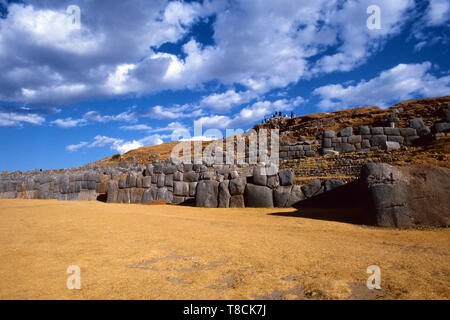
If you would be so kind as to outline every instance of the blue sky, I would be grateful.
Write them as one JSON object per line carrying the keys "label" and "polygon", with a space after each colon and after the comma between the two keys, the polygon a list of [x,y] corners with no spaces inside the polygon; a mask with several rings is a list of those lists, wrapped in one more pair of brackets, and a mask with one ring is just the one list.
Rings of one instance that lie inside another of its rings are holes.
{"label": "blue sky", "polygon": [[[173,135],[186,138],[193,137],[194,120],[202,124],[203,132],[196,139],[209,138],[208,129],[248,129],[275,111],[294,112],[298,115],[369,105],[386,107],[406,99],[450,95],[450,0],[398,1],[289,0],[269,1],[262,0],[146,1],[60,1],[0,1],[0,142],[1,146],[0,171],[63,168],[77,166],[138,147],[171,141]],[[375,4],[380,10],[380,29],[368,28],[367,21],[373,14],[366,9]],[[71,4],[80,7],[80,24],[66,10]]]}

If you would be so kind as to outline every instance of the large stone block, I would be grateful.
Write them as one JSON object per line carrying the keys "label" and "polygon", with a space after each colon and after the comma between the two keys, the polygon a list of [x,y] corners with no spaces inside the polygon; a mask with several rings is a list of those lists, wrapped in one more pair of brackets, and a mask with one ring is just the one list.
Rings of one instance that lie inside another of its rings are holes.
{"label": "large stone block", "polygon": [[353,128],[351,127],[346,127],[342,129],[339,132],[339,136],[342,137],[348,137],[352,135],[353,135]]}
{"label": "large stone block", "polygon": [[179,196],[188,197],[189,195],[189,183],[180,181],[175,181],[173,185],[174,189],[174,195]]}
{"label": "large stone block", "polygon": [[151,187],[150,189],[145,190],[142,196],[142,203],[145,204],[146,204],[155,200],[156,200],[157,196],[157,191],[159,190],[155,187]]}
{"label": "large stone block", "polygon": [[161,187],[163,188],[158,188],[157,191],[156,199],[159,200],[163,200],[169,203],[172,203],[173,197],[173,192],[172,192],[166,187]]}
{"label": "large stone block", "polygon": [[318,179],[316,179],[306,185],[302,186],[302,190],[304,195],[308,198],[321,194],[324,190],[324,188],[323,188],[320,180]]}
{"label": "large stone block", "polygon": [[119,189],[118,193],[117,202],[120,203],[130,203],[130,189]]}
{"label": "large stone block", "polygon": [[363,166],[361,179],[367,188],[370,196],[370,202],[366,211],[369,220],[378,225],[394,227],[441,226],[450,225],[450,189],[448,181],[450,180],[450,170],[445,168],[419,166],[405,167],[395,167],[385,164],[368,163]]}
{"label": "large stone block", "polygon": [[349,143],[343,143],[342,146],[342,151],[343,153],[354,152],[356,151],[356,149],[354,145]]}
{"label": "large stone block", "polygon": [[196,207],[218,207],[218,198],[219,186],[219,182],[212,180],[203,180],[198,182],[196,190]]}
{"label": "large stone block", "polygon": [[273,207],[273,194],[272,189],[268,188],[268,187],[251,184],[247,184],[245,190],[245,203],[246,207]]}
{"label": "large stone block", "polygon": [[196,190],[197,182],[189,182],[189,197],[195,197],[196,195]]}
{"label": "large stone block", "polygon": [[374,135],[370,140],[371,147],[372,146],[382,146],[387,140],[387,136],[383,135]]}
{"label": "large stone block", "polygon": [[305,199],[305,197],[300,187],[298,186],[281,186],[274,190],[274,203],[275,207],[290,207],[294,205],[296,203]]}
{"label": "large stone block", "polygon": [[267,185],[268,187],[273,189],[278,187],[280,184],[279,178],[278,174],[274,174],[276,175],[268,176],[267,181]]}
{"label": "large stone block", "polygon": [[335,136],[335,132],[332,130],[326,130],[325,132],[324,130],[323,137],[326,138],[334,138]]}
{"label": "large stone block", "polygon": [[142,197],[144,190],[145,189],[139,188],[131,188],[130,191],[130,203],[132,203],[137,204],[142,203]]}
{"label": "large stone block", "polygon": [[384,130],[383,127],[372,127],[371,130],[371,134],[374,135],[382,135],[384,134]]}
{"label": "large stone block", "polygon": [[370,135],[371,133],[370,127],[366,126],[361,126],[360,125],[359,130],[360,135]]}
{"label": "large stone block", "polygon": [[199,174],[197,172],[193,171],[189,171],[184,173],[183,180],[187,182],[197,182],[199,178]]}
{"label": "large stone block", "polygon": [[150,188],[152,184],[151,177],[152,176],[145,176],[142,181],[142,187],[145,188]]}
{"label": "large stone block", "polygon": [[256,165],[253,169],[253,183],[257,185],[259,185],[266,186],[267,182],[267,178],[266,169],[265,167],[257,166]]}
{"label": "large stone block", "polygon": [[351,144],[355,144],[360,143],[362,142],[362,138],[361,135],[355,135],[348,137],[348,138],[347,142]]}
{"label": "large stone block", "polygon": [[179,171],[178,171],[174,173],[173,180],[176,181],[183,181],[183,173]]}
{"label": "large stone block", "polygon": [[400,128],[400,134],[405,137],[412,136],[417,136],[417,131],[413,128]]}
{"label": "large stone block", "polygon": [[231,193],[230,195],[229,188],[229,180],[224,180],[226,181],[220,182],[219,187],[218,207],[223,208],[228,208],[230,205]]}
{"label": "large stone block", "polygon": [[387,150],[387,151],[400,149],[400,144],[397,142],[390,141],[386,141],[381,147],[383,150]]}
{"label": "large stone block", "polygon": [[245,188],[246,183],[245,178],[239,178],[237,179],[232,179],[229,184],[230,194],[234,196],[235,195],[240,195],[244,194]]}
{"label": "large stone block", "polygon": [[291,170],[281,170],[279,173],[279,175],[280,185],[284,186],[291,185],[293,184],[294,174]]}
{"label": "large stone block", "polygon": [[112,180],[108,183],[107,198],[107,202],[110,203],[114,203],[118,202],[118,196],[119,188],[117,182],[116,182],[113,180]]}
{"label": "large stone block", "polygon": [[167,174],[166,176],[165,174],[164,186],[171,187],[173,186],[173,174]]}
{"label": "large stone block", "polygon": [[324,191],[327,192],[328,192],[341,186],[345,184],[343,181],[335,179],[328,179],[330,180],[326,180],[324,184]]}
{"label": "large stone block", "polygon": [[332,143],[331,138],[324,138],[322,143],[322,147],[325,148],[330,148],[332,147]]}
{"label": "large stone block", "polygon": [[127,176],[127,188],[135,188],[136,186],[137,181],[137,177],[133,174],[131,174]]}
{"label": "large stone block", "polygon": [[165,175],[163,173],[159,173],[161,174],[158,174],[157,179],[157,187],[160,188],[164,187],[165,183]]}
{"label": "large stone block", "polygon": [[404,142],[404,138],[401,136],[389,136],[387,137],[388,141],[396,142],[400,144],[403,144]]}
{"label": "large stone block", "polygon": [[397,128],[385,127],[384,130],[384,134],[390,136],[400,136],[400,130]]}

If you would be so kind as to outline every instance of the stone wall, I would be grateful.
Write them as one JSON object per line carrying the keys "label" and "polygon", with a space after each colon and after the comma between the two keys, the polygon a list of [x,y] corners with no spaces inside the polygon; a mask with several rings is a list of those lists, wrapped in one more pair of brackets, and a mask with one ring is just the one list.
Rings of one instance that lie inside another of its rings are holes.
{"label": "stone wall", "polygon": [[[322,190],[326,190],[326,181],[317,180],[308,185],[302,187],[294,185],[294,173],[289,170],[282,170],[278,172],[274,166],[268,165],[261,165],[242,168],[224,165],[213,168],[195,164],[183,164],[177,165],[166,161],[150,164],[145,167],[129,168],[104,168],[98,167],[93,169],[71,170],[60,172],[29,173],[14,175],[1,175],[0,180],[0,198],[52,199],[65,200],[101,200],[111,203],[126,203],[145,204],[159,199],[174,204],[190,203],[200,207],[288,207],[299,201],[315,195]],[[331,185],[343,183],[334,181]]]}

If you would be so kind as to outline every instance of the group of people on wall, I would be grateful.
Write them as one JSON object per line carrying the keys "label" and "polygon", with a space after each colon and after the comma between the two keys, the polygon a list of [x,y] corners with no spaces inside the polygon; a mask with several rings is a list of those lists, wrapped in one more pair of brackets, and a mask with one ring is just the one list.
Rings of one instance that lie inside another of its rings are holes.
{"label": "group of people on wall", "polygon": [[[289,118],[288,114],[287,113],[283,113],[280,111],[276,111],[272,114],[271,115],[269,119],[267,116],[264,116],[264,118],[263,123],[267,123],[271,121],[272,119],[276,119]],[[291,111],[290,114],[290,118],[292,119],[296,117],[295,113]]]}

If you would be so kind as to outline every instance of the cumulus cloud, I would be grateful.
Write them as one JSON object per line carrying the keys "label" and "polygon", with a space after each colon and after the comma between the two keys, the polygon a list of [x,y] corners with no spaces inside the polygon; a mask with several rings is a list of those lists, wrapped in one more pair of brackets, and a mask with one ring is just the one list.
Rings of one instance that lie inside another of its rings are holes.
{"label": "cumulus cloud", "polygon": [[[9,4],[7,17],[0,20],[0,100],[44,104],[69,103],[89,98],[111,97],[128,94],[144,94],[169,89],[198,88],[208,81],[217,80],[225,86],[239,84],[247,89],[240,92],[232,90],[203,98],[202,104],[217,113],[228,111],[235,105],[250,102],[254,93],[262,94],[272,89],[284,87],[319,72],[348,71],[364,62],[371,54],[382,46],[384,40],[399,32],[406,19],[404,13],[415,4],[412,0],[398,1],[377,1],[382,9],[382,30],[370,30],[366,28],[366,9],[373,1],[348,1],[339,6],[332,0],[307,0],[300,3],[288,0],[263,2],[258,0],[185,2],[158,0],[149,2],[142,0],[132,2],[116,1],[107,3],[99,1],[80,1],[82,22],[80,30],[67,28],[66,8],[71,1],[31,1],[27,4]],[[210,16],[215,16],[213,39],[213,45],[205,45],[194,39],[184,39],[194,24]],[[182,56],[156,50],[164,43],[176,43],[182,40]],[[174,119],[180,115],[156,106],[156,116]],[[439,20],[434,9],[429,13]]]}
{"label": "cumulus cloud", "polygon": [[450,76],[435,77],[429,72],[432,66],[431,62],[425,62],[420,64],[400,64],[388,70],[383,71],[376,77],[368,81],[362,80],[358,84],[345,86],[341,84],[334,84],[320,87],[315,89],[312,93],[320,98],[319,107],[324,110],[328,110],[369,105],[376,105],[382,107],[387,107],[391,102],[414,98],[418,95],[427,97],[447,95],[450,91]]}
{"label": "cumulus cloud", "polygon": [[159,135],[153,135],[137,140],[126,141],[122,139],[105,136],[98,135],[90,142],[83,142],[66,146],[66,150],[73,152],[77,151],[83,148],[95,148],[108,147],[112,150],[116,151],[121,154],[125,153],[131,150],[139,148],[145,145],[155,145],[163,143],[163,142]]}
{"label": "cumulus cloud", "polygon": [[258,95],[254,92],[250,91],[240,92],[230,89],[223,93],[214,93],[210,95],[203,97],[200,103],[201,106],[209,109],[213,112],[220,113],[227,113],[235,106],[241,105],[248,102],[256,97]]}

